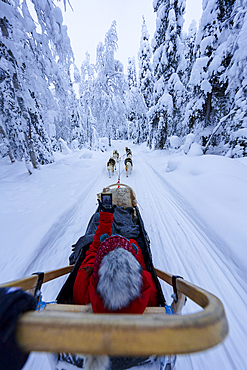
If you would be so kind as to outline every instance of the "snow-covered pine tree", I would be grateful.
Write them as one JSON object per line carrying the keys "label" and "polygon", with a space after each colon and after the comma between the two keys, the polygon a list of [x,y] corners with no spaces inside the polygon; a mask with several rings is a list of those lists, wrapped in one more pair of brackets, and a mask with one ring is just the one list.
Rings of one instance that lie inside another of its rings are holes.
{"label": "snow-covered pine tree", "polygon": [[214,153],[223,154],[228,151],[229,132],[225,128],[231,126],[232,119],[231,98],[229,83],[230,83],[228,72],[233,58],[233,54],[238,48],[236,42],[236,36],[239,32],[238,25],[234,30],[234,21],[236,9],[240,7],[237,0],[215,0],[213,1],[203,0],[203,11],[198,31],[196,43],[197,49],[196,59],[191,73],[190,84],[193,90],[193,97],[187,106],[184,127],[189,127],[189,130],[196,134],[197,140],[206,145],[205,149],[209,150]]}
{"label": "snow-covered pine tree", "polygon": [[126,103],[127,111],[128,125],[127,136],[128,140],[132,140],[137,144],[141,143],[145,141],[147,136],[146,121],[146,116],[147,108],[142,94],[137,86],[137,76],[135,64],[135,57],[131,58],[128,58],[127,76],[128,86],[129,88],[126,93]]}
{"label": "snow-covered pine tree", "polygon": [[230,104],[229,118],[226,123],[221,119],[225,132],[224,139],[224,143],[229,150],[228,155],[234,157],[247,156],[247,51],[246,47],[247,43],[247,0],[237,0],[234,3],[231,15],[231,23],[230,34],[228,40],[228,55],[232,55],[231,61],[229,66],[223,74],[223,78],[228,81],[228,85],[226,93],[229,98]]}
{"label": "snow-covered pine tree", "polygon": [[101,81],[100,75],[104,69],[104,44],[101,42],[99,42],[96,49],[96,59],[95,70],[96,74],[93,80],[92,89],[88,88],[88,92],[92,90],[92,93],[90,96],[91,111],[96,120],[96,127],[97,133],[100,137],[104,137],[106,134],[106,121],[105,114],[107,102],[106,95],[102,90]]}
{"label": "snow-covered pine tree", "polygon": [[153,58],[155,83],[152,101],[152,107],[148,114],[151,127],[149,143],[150,148],[153,142],[155,149],[163,149],[168,135],[172,135],[177,134],[177,128],[181,120],[183,103],[185,100],[185,89],[181,81],[181,77],[185,68],[184,51],[184,46],[181,37],[181,33],[184,20],[183,16],[185,8],[185,0],[176,0],[154,0],[154,9],[157,13],[157,27],[152,44],[154,54]]}
{"label": "snow-covered pine tree", "polygon": [[61,9],[55,5],[53,0],[46,0],[42,1],[36,0],[31,0],[34,6],[41,29],[42,53],[44,55],[46,62],[45,70],[48,76],[50,84],[54,85],[54,93],[58,106],[58,113],[54,121],[57,133],[57,138],[62,138],[67,142],[71,136],[71,121],[70,104],[74,106],[78,103],[76,99],[72,104],[71,99],[76,98],[71,83],[70,68],[74,61],[74,57],[69,38],[67,34],[67,27],[63,25],[63,19]]}
{"label": "snow-covered pine tree", "polygon": [[185,86],[187,87],[190,79],[192,68],[194,64],[196,57],[195,48],[195,44],[197,32],[197,27],[196,22],[197,21],[193,20],[190,25],[188,29],[188,33],[184,35],[185,48],[185,52],[184,54],[186,65],[183,76],[182,75],[182,80]]}
{"label": "snow-covered pine tree", "polygon": [[196,22],[194,19],[189,26],[188,33],[184,33],[183,38],[184,36],[184,50],[185,66],[184,73],[182,77],[182,81],[185,87],[186,91],[186,96],[187,100],[184,104],[183,112],[184,116],[182,119],[182,116],[178,127],[178,131],[181,136],[185,136],[191,131],[191,127],[189,126],[188,121],[185,117],[187,117],[190,113],[190,106],[193,99],[193,90],[190,84],[190,80],[192,68],[195,62],[196,56],[195,43],[197,32],[197,27]]}
{"label": "snow-covered pine tree", "polygon": [[[29,113],[31,122],[26,123],[30,128],[28,137],[33,137],[29,140],[34,140],[38,141],[32,146],[41,152],[36,154],[39,163],[43,164],[53,162],[52,150],[58,150],[54,121],[55,113],[57,109],[57,105],[52,92],[52,81],[57,73],[56,68],[51,68],[51,58],[46,59],[47,53],[43,51],[47,48],[41,34],[37,32],[36,25],[30,13],[26,0],[22,0],[21,9],[24,19],[27,37],[25,41],[25,50],[28,50],[25,55],[25,61],[19,71],[19,77],[23,88],[22,97]],[[35,132],[30,136],[31,131]],[[32,127],[32,122],[36,126]],[[53,61],[54,67],[56,65]]]}
{"label": "snow-covered pine tree", "polygon": [[[1,107],[1,119],[2,125],[1,134],[15,158],[19,160],[25,159],[29,172],[33,172],[29,164],[30,159],[34,168],[38,166],[37,160],[42,164],[53,162],[52,147],[48,132],[55,136],[53,121],[57,107],[51,91],[52,86],[56,86],[57,81],[62,78],[59,72],[58,63],[60,58],[61,65],[70,64],[70,55],[68,51],[69,40],[67,34],[66,27],[61,25],[61,13],[51,0],[40,1],[39,8],[43,34],[39,34],[36,30],[36,26],[29,12],[26,0],[13,2],[1,0],[0,39],[2,52],[0,56],[0,62],[4,77],[4,84],[0,83],[1,95],[4,101]],[[48,26],[45,30],[43,26],[47,18],[46,11],[50,12]],[[53,23],[54,33],[48,33],[49,26]],[[16,113],[10,116],[8,112],[11,106]],[[33,0],[34,5],[38,4]]]}
{"label": "snow-covered pine tree", "polygon": [[41,113],[41,110],[38,103],[34,92],[30,92],[31,97],[33,100],[33,105],[28,107],[28,112],[29,116],[27,120],[28,129],[25,135],[29,144],[32,163],[36,160],[42,165],[54,162],[53,154],[50,137],[48,136]]}
{"label": "snow-covered pine tree", "polygon": [[132,88],[137,87],[137,78],[135,64],[135,58],[129,58],[128,57],[127,74],[128,90],[126,93],[126,103],[127,107],[128,131],[128,140],[132,139],[133,128],[135,125],[136,118],[135,105],[135,100],[133,97]]}
{"label": "snow-covered pine tree", "polygon": [[95,120],[92,115],[92,108],[94,96],[94,88],[95,70],[95,66],[90,63],[90,56],[87,52],[85,56],[86,57],[81,66],[81,75],[79,88],[80,100],[80,106],[81,128],[81,133],[84,137],[85,142],[89,148],[91,147],[92,129],[92,122],[95,123]]}
{"label": "snow-covered pine tree", "polygon": [[5,76],[4,82],[0,85],[2,98],[1,113],[2,128],[1,130],[4,140],[7,144],[10,158],[20,160],[24,158],[28,169],[30,173],[32,172],[30,164],[30,160],[34,168],[38,167],[37,161],[33,146],[33,142],[30,138],[30,116],[28,110],[28,100],[30,100],[30,92],[23,88],[23,73],[25,70],[25,63],[27,58],[30,53],[30,49],[25,50],[27,34],[23,24],[23,19],[20,13],[19,4],[13,4],[5,1],[4,4],[1,4],[3,18],[0,19],[1,33],[1,47],[0,62],[4,72]]}
{"label": "snow-covered pine tree", "polygon": [[[9,73],[6,73],[4,77],[1,79],[0,102],[0,137],[2,144],[2,155],[8,154],[11,162],[15,162],[15,159],[22,160],[24,153],[27,149],[27,144],[25,141],[20,111],[17,100],[16,98],[12,80]],[[1,55],[3,55],[3,49],[1,46],[0,49]]]}
{"label": "snow-covered pine tree", "polygon": [[139,66],[139,87],[142,94],[144,98],[147,108],[150,108],[151,104],[151,100],[153,92],[154,80],[152,65],[151,61],[152,57],[152,51],[151,46],[149,42],[149,35],[146,24],[144,16],[143,17],[143,21],[141,29],[141,33],[140,46],[138,54]]}
{"label": "snow-covered pine tree", "polygon": [[127,77],[129,90],[130,90],[134,87],[137,87],[137,76],[135,63],[135,59],[134,57],[130,58],[129,56],[128,60],[127,73]]}
{"label": "snow-covered pine tree", "polygon": [[[160,99],[164,93],[165,89],[163,74],[162,62],[163,48],[163,44],[165,41],[165,37],[167,25],[167,17],[169,10],[170,5],[169,1],[161,0],[155,0],[153,3],[154,10],[157,14],[156,22],[157,28],[156,28],[152,42],[153,54],[154,52],[153,60],[154,74],[155,84],[154,86],[151,107],[148,113],[149,127],[150,125],[149,133],[148,144],[151,150],[153,144],[155,149],[162,148],[158,143],[160,135],[158,128],[160,115],[163,113],[163,108],[160,103]],[[162,134],[166,140],[167,134],[167,123],[164,124],[164,129],[162,129]],[[164,140],[161,138],[162,142]]]}
{"label": "snow-covered pine tree", "polygon": [[[13,55],[10,50],[6,47],[2,41],[0,43],[0,132],[1,154],[3,155],[7,154],[13,163],[17,158],[21,160],[23,152],[21,148],[23,147],[22,139],[19,139],[18,135],[21,122],[17,101],[15,97],[14,88],[11,76],[8,69],[8,65],[12,63],[14,69],[15,60]],[[2,36],[9,37],[8,22],[6,18],[0,18],[0,24]]]}
{"label": "snow-covered pine tree", "polygon": [[84,133],[81,123],[80,115],[79,111],[79,107],[77,99],[73,89],[71,89],[69,97],[70,122],[70,136],[69,141],[72,148],[77,149],[77,148],[81,149],[83,146],[85,142]]}
{"label": "snow-covered pine tree", "polygon": [[148,132],[147,131],[146,118],[147,108],[143,96],[140,91],[138,87],[133,87],[126,92],[126,105],[128,117],[128,122],[127,139],[133,141],[138,144],[146,141]]}
{"label": "snow-covered pine tree", "polygon": [[115,60],[114,55],[118,47],[117,43],[118,39],[115,20],[113,21],[111,26],[105,36],[104,44],[98,45],[97,52],[97,57],[96,68],[97,76],[94,83],[94,95],[92,111],[93,114],[96,118],[96,110],[97,112],[97,116],[100,116],[100,121],[96,122],[98,127],[99,123],[103,128],[103,135],[109,138],[109,145],[111,145],[111,139],[115,139],[117,134],[118,135],[122,136],[126,127],[126,112],[124,96],[127,87],[122,64],[117,60]]}

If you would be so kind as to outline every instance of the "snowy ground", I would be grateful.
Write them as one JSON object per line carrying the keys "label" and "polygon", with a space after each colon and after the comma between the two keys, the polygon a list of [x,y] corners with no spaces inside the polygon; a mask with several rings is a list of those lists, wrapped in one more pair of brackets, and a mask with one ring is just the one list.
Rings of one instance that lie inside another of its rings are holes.
{"label": "snowy ground", "polygon": [[[187,280],[208,290],[220,298],[224,305],[229,324],[229,335],[223,343],[208,351],[197,354],[178,356],[176,369],[217,370],[247,369],[247,355],[246,351],[247,335],[247,230],[246,226],[247,214],[247,159],[232,159],[214,156],[200,156],[168,151],[149,151],[145,145],[137,146],[123,141],[113,143],[113,147],[105,153],[87,150],[77,151],[67,155],[57,154],[55,164],[44,166],[29,176],[23,163],[10,164],[7,158],[0,160],[0,246],[0,283],[28,275],[36,271],[47,271],[68,265],[68,257],[71,252],[71,247],[85,231],[88,222],[96,207],[96,194],[107,185],[117,182],[118,173],[110,180],[106,168],[106,163],[114,148],[117,148],[122,156],[126,145],[132,149],[134,166],[132,175],[126,179],[125,173],[121,172],[121,182],[130,185],[135,190],[146,229],[149,234],[155,267],[171,273],[181,275]],[[49,370],[49,363],[46,355],[32,353],[23,370]],[[45,284],[43,292],[44,300],[54,300],[64,280],[62,277],[53,283]],[[189,301],[183,313],[195,311],[195,306]],[[165,296],[170,304],[171,289],[164,287]],[[121,162],[120,172],[124,168]]]}

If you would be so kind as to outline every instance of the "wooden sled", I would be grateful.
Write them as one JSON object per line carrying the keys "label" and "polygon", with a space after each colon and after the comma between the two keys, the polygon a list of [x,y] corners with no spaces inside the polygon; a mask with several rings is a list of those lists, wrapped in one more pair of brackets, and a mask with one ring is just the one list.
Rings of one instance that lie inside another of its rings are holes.
{"label": "wooden sled", "polygon": [[101,199],[101,194],[104,193],[112,193],[112,203],[124,208],[131,207],[135,208],[137,205],[136,196],[133,190],[130,186],[123,184],[117,183],[115,184],[109,185],[109,186],[103,189],[102,193],[97,194],[98,199],[102,200]]}
{"label": "wooden sled", "polygon": [[[27,312],[19,318],[16,332],[18,342],[25,351],[40,351],[56,353],[61,352],[74,354],[79,353],[97,355],[122,356],[140,356],[186,354],[205,350],[222,342],[228,333],[228,325],[223,305],[217,297],[206,291],[178,277],[176,283],[177,290],[192,300],[202,308],[200,312],[188,315],[167,315],[161,298],[159,307],[147,307],[143,315],[135,314],[99,314],[91,313],[88,306],[69,304],[48,304],[43,311]],[[138,209],[135,194],[129,186],[122,184],[115,184],[103,189],[103,192],[112,192],[113,203],[125,208],[130,207],[134,208],[134,217],[139,217],[142,222]],[[38,274],[29,277],[3,284],[0,287],[20,287],[24,290],[34,291],[38,280]],[[68,273],[72,274],[75,266],[71,265],[63,268],[45,273],[43,281],[45,283]],[[156,280],[160,279],[172,286],[172,274],[149,267],[151,273],[155,273]],[[146,255],[149,259],[149,238],[144,234],[147,251]],[[63,303],[70,300],[64,299],[64,292],[61,293],[59,303]],[[142,234],[146,233],[142,225]],[[101,192],[97,197],[101,199]]]}
{"label": "wooden sled", "polygon": [[[178,277],[177,282],[178,290],[203,308],[203,311],[189,315],[166,315],[165,307],[147,307],[143,315],[111,314],[97,314],[91,313],[88,306],[49,304],[43,311],[27,312],[18,320],[17,333],[17,340],[21,347],[26,351],[62,352],[92,354],[96,355],[127,356],[181,354],[203,351],[216,345],[223,341],[228,332],[228,325],[223,305],[217,297],[206,291]],[[30,290],[34,288],[37,280],[37,275],[0,285],[0,287],[9,287],[18,286],[25,290]],[[44,283],[70,272],[74,266],[70,266],[45,273]],[[156,269],[158,277],[172,286],[172,275]]]}

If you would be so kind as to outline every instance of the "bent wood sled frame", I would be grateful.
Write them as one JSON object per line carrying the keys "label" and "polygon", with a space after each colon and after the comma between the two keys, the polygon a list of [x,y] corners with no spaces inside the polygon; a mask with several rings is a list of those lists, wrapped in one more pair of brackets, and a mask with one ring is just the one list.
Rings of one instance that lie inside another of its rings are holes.
{"label": "bent wood sled frame", "polygon": [[[98,355],[123,356],[134,356],[180,354],[191,353],[205,350],[219,344],[226,336],[228,332],[228,325],[223,305],[217,297],[206,291],[178,277],[177,282],[177,289],[204,309],[196,314],[182,315],[165,315],[165,307],[148,307],[143,315],[131,314],[98,314],[90,313],[87,306],[67,305],[54,304],[48,305],[46,309],[40,312],[28,312],[22,315],[18,321],[17,330],[17,339],[21,347],[26,351],[62,352],[69,353],[80,353]],[[37,277],[33,276],[1,285],[1,287],[19,286],[25,290],[31,289],[35,285]],[[70,272],[74,266],[70,266],[45,273],[44,282],[51,280]],[[155,270],[159,278],[172,285],[172,275],[159,270]]]}

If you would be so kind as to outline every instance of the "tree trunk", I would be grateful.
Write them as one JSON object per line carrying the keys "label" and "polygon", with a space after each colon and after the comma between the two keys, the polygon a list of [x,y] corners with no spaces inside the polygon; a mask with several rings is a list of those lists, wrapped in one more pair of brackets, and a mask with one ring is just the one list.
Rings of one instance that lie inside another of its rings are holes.
{"label": "tree trunk", "polygon": [[5,19],[1,18],[0,19],[0,27],[2,31],[2,35],[7,38],[9,37],[8,29],[6,23],[6,17]]}
{"label": "tree trunk", "polygon": [[205,127],[207,127],[210,121],[211,108],[212,92],[210,93],[208,93],[206,101],[206,107],[205,122]]}
{"label": "tree trunk", "polygon": [[[28,149],[29,147],[29,153],[31,162],[34,168],[37,169],[39,168],[39,165],[36,158],[36,154],[35,154],[31,140],[31,132],[29,132],[29,138],[25,132],[25,137],[27,144]],[[29,121],[29,131],[31,131],[31,126]],[[29,172],[31,175],[30,171]]]}
{"label": "tree trunk", "polygon": [[14,163],[15,161],[15,159],[13,155],[9,144],[8,141],[6,134],[2,126],[0,126],[0,131],[4,137],[5,139],[6,144],[8,151],[8,153],[11,163]]}
{"label": "tree trunk", "polygon": [[34,168],[37,169],[39,168],[39,165],[37,161],[35,153],[33,149],[31,149],[30,152],[30,156],[31,162]]}

